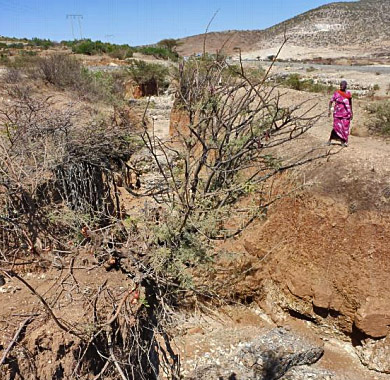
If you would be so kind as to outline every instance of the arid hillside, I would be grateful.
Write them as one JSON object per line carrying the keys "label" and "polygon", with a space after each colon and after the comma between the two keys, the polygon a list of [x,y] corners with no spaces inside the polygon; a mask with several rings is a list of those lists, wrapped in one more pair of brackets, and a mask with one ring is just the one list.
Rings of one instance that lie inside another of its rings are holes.
{"label": "arid hillside", "polygon": [[[286,33],[289,46],[298,46],[300,53],[304,47],[308,54],[319,49],[330,49],[335,56],[339,56],[351,54],[357,55],[378,54],[384,53],[388,44],[390,33],[390,3],[385,0],[362,0],[357,2],[337,3],[337,2],[322,6],[304,13],[264,30],[242,31],[231,31],[215,32],[207,34],[206,47],[207,51],[213,53],[221,49],[229,54],[234,53],[234,48],[239,47],[242,52],[252,52],[253,59],[257,56],[263,57],[267,53],[262,50],[280,46]],[[178,52],[185,55],[202,52],[204,39],[204,34],[181,39],[182,45]],[[347,51],[340,47],[347,46]]]}

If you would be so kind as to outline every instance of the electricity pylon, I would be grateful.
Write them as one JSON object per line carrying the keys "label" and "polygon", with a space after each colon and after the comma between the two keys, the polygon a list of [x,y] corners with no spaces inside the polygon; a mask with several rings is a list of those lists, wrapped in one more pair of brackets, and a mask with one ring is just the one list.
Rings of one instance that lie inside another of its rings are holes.
{"label": "electricity pylon", "polygon": [[71,23],[71,27],[73,39],[75,39],[74,31],[73,20],[78,20],[79,31],[80,39],[83,39],[82,33],[81,22],[82,18],[83,20],[83,15],[77,14],[67,14],[66,17],[68,19],[70,19]]}

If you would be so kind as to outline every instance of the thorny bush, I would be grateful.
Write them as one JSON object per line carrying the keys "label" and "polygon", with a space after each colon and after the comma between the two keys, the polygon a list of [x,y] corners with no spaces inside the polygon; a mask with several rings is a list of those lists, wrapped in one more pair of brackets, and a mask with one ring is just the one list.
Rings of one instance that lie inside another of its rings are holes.
{"label": "thorny bush", "polygon": [[[129,157],[140,147],[136,135],[136,124],[122,113],[119,123],[117,116],[95,118],[94,112],[75,103],[67,104],[56,103],[55,99],[32,94],[30,88],[14,86],[9,93],[10,101],[0,111],[0,270],[7,277],[16,279],[31,291],[39,300],[43,308],[59,328],[73,338],[67,354],[74,360],[73,366],[66,369],[68,378],[86,378],[100,375],[133,379],[156,379],[161,368],[175,376],[178,359],[169,346],[169,337],[165,329],[169,315],[165,300],[170,297],[165,283],[155,287],[156,279],[137,257],[147,249],[136,225],[122,222],[122,211],[117,186],[131,186],[128,180],[131,169],[127,164]],[[74,273],[75,262],[81,267],[92,258],[96,264],[89,269],[101,276],[101,271],[121,270],[114,277],[122,275],[120,284],[129,286],[126,291],[107,285],[107,278],[93,291],[94,302],[89,298],[90,284],[84,286]],[[18,274],[19,265],[28,266],[30,270],[59,269],[52,296],[47,301],[25,279]],[[84,318],[63,320],[56,315],[61,310],[74,308],[76,300],[82,301]],[[41,375],[32,360],[39,361],[39,353],[28,353],[30,369],[38,379]],[[24,361],[24,355],[6,362],[9,366],[0,369],[12,374],[16,363]],[[64,267],[68,267],[69,273],[64,275]],[[63,371],[61,366],[53,371]]]}
{"label": "thorny bush", "polygon": [[146,128],[142,136],[145,145],[154,159],[160,180],[155,183],[155,188],[144,195],[154,195],[157,202],[164,205],[165,215],[160,218],[160,222],[154,233],[155,241],[151,249],[151,264],[157,273],[181,285],[192,286],[193,268],[198,268],[203,264],[209,265],[215,252],[216,241],[221,241],[237,236],[256,220],[265,215],[267,208],[282,195],[269,191],[273,177],[286,170],[302,165],[328,153],[314,148],[308,152],[302,152],[297,156],[288,156],[284,151],[285,160],[278,157],[282,147],[306,133],[315,124],[319,116],[310,116],[310,110],[302,111],[303,103],[288,108],[281,106],[281,94],[273,87],[265,84],[266,76],[260,81],[253,82],[242,66],[230,66],[226,61],[207,57],[199,59],[195,58],[181,64],[176,76],[177,90],[174,111],[180,115],[181,122],[174,126],[172,138],[168,141],[162,141]]}

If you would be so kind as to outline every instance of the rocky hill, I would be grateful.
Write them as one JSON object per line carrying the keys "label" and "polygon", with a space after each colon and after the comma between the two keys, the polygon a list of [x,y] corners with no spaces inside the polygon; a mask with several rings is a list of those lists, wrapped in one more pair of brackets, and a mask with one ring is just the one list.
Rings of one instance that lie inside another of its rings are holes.
{"label": "rocky hill", "polygon": [[[341,47],[357,48],[361,54],[374,53],[385,50],[390,40],[390,2],[386,0],[361,0],[356,2],[335,2],[317,8],[304,13],[264,30],[244,31],[229,31],[209,33],[207,37],[207,50],[212,53],[222,48],[228,53],[232,53],[235,47],[239,47],[244,52],[254,52],[273,47],[280,46],[285,32],[287,36],[289,45],[310,49],[329,49],[339,53],[339,57],[345,53]],[[182,39],[182,45],[180,53],[186,55],[202,52],[204,35],[198,35]]]}

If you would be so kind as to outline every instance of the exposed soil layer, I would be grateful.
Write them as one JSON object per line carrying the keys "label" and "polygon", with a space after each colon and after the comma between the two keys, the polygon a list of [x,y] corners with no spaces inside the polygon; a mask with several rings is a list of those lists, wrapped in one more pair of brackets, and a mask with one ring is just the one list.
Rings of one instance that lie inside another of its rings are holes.
{"label": "exposed soil layer", "polygon": [[[274,189],[305,185],[305,190],[298,190],[269,209],[266,220],[254,225],[235,241],[222,245],[218,261],[218,267],[211,279],[227,295],[232,295],[242,302],[256,301],[276,323],[282,325],[292,317],[320,327],[339,339],[351,342],[365,366],[383,373],[389,373],[386,340],[382,339],[389,335],[390,317],[388,306],[390,299],[390,271],[388,241],[390,237],[389,179],[389,166],[390,150],[387,142],[374,137],[357,137],[351,136],[349,147],[323,161],[318,161],[296,171],[293,176],[280,177]],[[331,123],[330,119],[322,118],[305,137],[279,154],[286,156],[314,148],[319,152],[329,149],[325,147]],[[290,91],[285,104],[306,100],[311,104],[317,103],[316,112],[327,110],[327,98]],[[362,105],[357,102],[355,108],[357,119],[354,123],[364,124],[365,117]],[[330,146],[333,151],[339,149],[338,144]]]}

